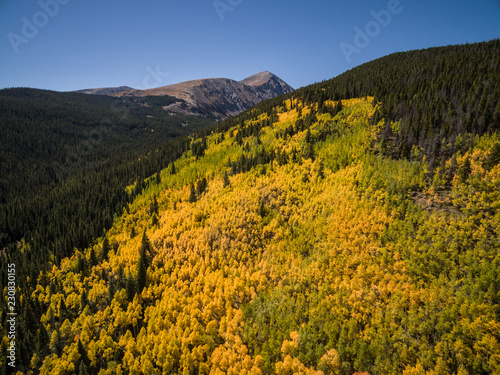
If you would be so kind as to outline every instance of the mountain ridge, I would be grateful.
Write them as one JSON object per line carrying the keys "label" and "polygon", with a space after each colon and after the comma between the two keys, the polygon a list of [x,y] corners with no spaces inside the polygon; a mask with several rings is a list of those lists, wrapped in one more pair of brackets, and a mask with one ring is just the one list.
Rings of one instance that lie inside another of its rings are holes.
{"label": "mountain ridge", "polygon": [[118,88],[110,88],[79,90],[81,93],[102,95],[108,91],[107,95],[120,98],[125,97],[170,96],[178,98],[178,102],[163,107],[165,110],[173,113],[211,117],[220,120],[236,115],[254,106],[262,101],[292,92],[293,88],[280,78],[269,71],[263,71],[239,81],[227,78],[210,78],[191,80],[150,89],[134,89],[126,90],[126,85]]}
{"label": "mountain ridge", "polygon": [[89,94],[94,95],[109,95],[125,91],[133,90],[134,89],[128,86],[120,86],[118,87],[109,87],[101,88],[85,89],[72,91],[72,92],[77,93]]}

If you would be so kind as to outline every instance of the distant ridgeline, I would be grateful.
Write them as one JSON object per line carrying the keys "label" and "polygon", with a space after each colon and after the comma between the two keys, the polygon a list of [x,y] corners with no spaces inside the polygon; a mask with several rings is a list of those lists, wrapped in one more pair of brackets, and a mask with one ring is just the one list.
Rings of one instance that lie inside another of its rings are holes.
{"label": "distant ridgeline", "polygon": [[[4,221],[10,239],[15,227],[17,243],[8,242],[1,255],[0,281],[4,290],[8,264],[16,264],[17,370],[39,374],[199,374],[220,373],[249,374],[446,374],[500,374],[500,270],[500,40],[490,42],[394,54],[363,65],[334,78],[267,101],[213,127],[163,145],[137,150],[133,157],[75,169],[75,173],[26,204],[5,207],[33,218],[23,230],[23,219],[14,225]],[[1,369],[6,369],[7,338],[6,325],[2,325]],[[106,220],[102,220],[101,207],[106,207]],[[2,317],[6,319],[6,304],[2,304]],[[76,215],[84,215],[86,225]],[[72,228],[69,236],[64,223]]]}

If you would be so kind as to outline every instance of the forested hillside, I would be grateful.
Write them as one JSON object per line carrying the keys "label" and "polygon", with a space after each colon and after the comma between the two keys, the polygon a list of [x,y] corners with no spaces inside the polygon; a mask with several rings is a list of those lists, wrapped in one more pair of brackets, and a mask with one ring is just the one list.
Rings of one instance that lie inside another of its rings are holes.
{"label": "forested hillside", "polygon": [[[19,241],[29,242],[33,251],[32,258],[38,260],[36,267],[41,266],[52,256],[53,261],[72,254],[74,247],[87,247],[91,240],[102,235],[104,229],[110,229],[114,214],[120,213],[127,202],[132,200],[134,195],[125,193],[124,187],[140,177],[144,178],[166,166],[183,152],[183,140],[167,143],[172,139],[185,135],[212,123],[208,120],[191,116],[168,116],[161,108],[170,98],[164,97],[154,105],[142,106],[140,100],[121,99],[20,88],[0,91],[0,142],[2,151],[0,157],[0,248],[15,253],[14,249]],[[141,157],[152,151],[156,154],[154,158]]]}
{"label": "forested hillside", "polygon": [[[175,156],[147,168],[122,192],[130,198],[123,211],[115,215],[110,229],[88,246],[78,246],[60,259],[50,258],[34,278],[19,281],[19,339],[24,350],[19,351],[19,369],[26,374],[82,374],[355,374],[500,374],[500,139],[499,118],[500,42],[493,42],[449,47],[392,55],[349,71],[336,78],[266,102],[207,131],[179,141]],[[30,253],[38,250],[28,238],[3,252],[5,263],[25,259],[17,268],[29,267]],[[159,160],[154,151],[145,160]],[[4,335],[2,354],[8,341]]]}
{"label": "forested hillside", "polygon": [[444,197],[440,181],[426,185],[426,163],[381,157],[376,136],[383,123],[369,125],[375,109],[370,98],[324,103],[331,112],[319,114],[308,124],[313,109],[294,99],[277,108],[271,121],[265,113],[224,133],[207,136],[205,152],[190,151],[161,173],[161,182],[150,184],[100,243],[67,259],[40,277],[40,284],[32,295],[43,311],[32,367],[44,373],[188,373],[334,373],[349,374],[366,370],[372,374],[425,373],[497,373],[500,369],[498,340],[500,332],[498,318],[500,277],[498,191],[500,165],[490,166],[500,140],[497,133],[477,138],[472,150],[455,156],[458,168]]}

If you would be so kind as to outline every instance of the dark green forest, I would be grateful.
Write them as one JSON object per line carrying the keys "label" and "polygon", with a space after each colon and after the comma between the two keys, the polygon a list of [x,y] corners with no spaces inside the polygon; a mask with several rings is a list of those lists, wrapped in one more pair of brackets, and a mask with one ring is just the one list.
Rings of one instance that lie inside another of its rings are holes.
{"label": "dark green forest", "polygon": [[[186,135],[213,123],[208,119],[192,116],[170,116],[161,107],[178,99],[169,97],[155,98],[117,98],[71,93],[64,93],[21,88],[0,91],[0,116],[2,153],[0,157],[0,207],[3,214],[0,219],[1,247],[24,239],[36,243],[35,248],[51,246],[50,251],[42,251],[41,259],[47,259],[50,253],[57,257],[70,254],[73,247],[83,247],[110,225],[114,213],[120,212],[128,198],[123,188],[137,179],[141,180],[175,158],[177,145],[165,146],[166,141]],[[150,151],[157,154],[155,160],[145,157]]]}

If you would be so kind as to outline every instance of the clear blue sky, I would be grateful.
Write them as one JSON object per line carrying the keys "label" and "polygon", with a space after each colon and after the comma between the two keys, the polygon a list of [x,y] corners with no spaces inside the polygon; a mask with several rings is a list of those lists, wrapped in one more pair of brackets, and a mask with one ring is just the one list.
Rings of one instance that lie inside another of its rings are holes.
{"label": "clear blue sky", "polygon": [[[296,1],[292,0],[213,0],[40,0],[0,0],[0,88],[23,86],[63,91],[87,88],[127,85],[136,88],[156,87],[197,78],[225,77],[240,80],[255,73],[268,69],[296,88],[333,77],[357,65],[394,52],[446,45],[489,40],[500,37],[500,0],[455,1],[449,0],[399,0],[358,0],[333,1],[329,0]],[[368,41],[362,37],[355,39],[356,29],[371,34]],[[383,10],[392,9],[389,21]],[[378,22],[372,13],[382,14]]]}

